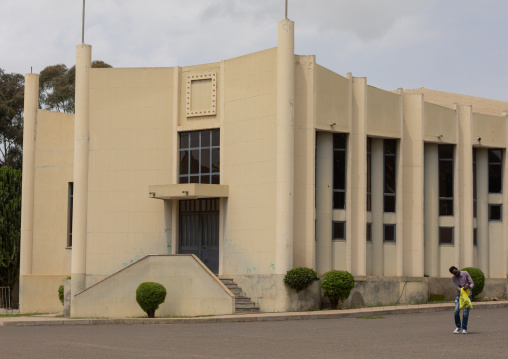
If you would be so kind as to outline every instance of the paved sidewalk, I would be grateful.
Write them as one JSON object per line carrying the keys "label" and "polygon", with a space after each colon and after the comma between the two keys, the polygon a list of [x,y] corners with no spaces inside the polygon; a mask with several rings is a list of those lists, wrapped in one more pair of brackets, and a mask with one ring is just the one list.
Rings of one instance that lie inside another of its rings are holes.
{"label": "paved sidewalk", "polygon": [[[452,311],[455,303],[440,303],[438,304],[405,305],[333,310],[295,312],[273,313],[240,314],[204,317],[180,318],[116,318],[112,319],[92,318],[71,319],[67,318],[59,317],[55,314],[51,314],[21,317],[0,317],[0,326],[69,325],[121,324],[180,324],[203,323],[221,323],[244,322],[276,321],[297,320],[328,319],[349,318],[368,315],[377,316],[381,316],[393,314],[416,313],[425,313],[443,311]],[[474,310],[494,308],[508,307],[508,300],[501,301],[473,302]]]}

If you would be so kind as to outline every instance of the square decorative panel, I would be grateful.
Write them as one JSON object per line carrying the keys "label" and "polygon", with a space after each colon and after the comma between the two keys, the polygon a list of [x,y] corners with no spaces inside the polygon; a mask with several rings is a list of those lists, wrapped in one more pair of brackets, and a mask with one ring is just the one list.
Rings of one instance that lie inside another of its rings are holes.
{"label": "square decorative panel", "polygon": [[198,74],[188,75],[187,79],[186,94],[186,113],[187,117],[207,116],[216,115],[216,73],[202,73]]}

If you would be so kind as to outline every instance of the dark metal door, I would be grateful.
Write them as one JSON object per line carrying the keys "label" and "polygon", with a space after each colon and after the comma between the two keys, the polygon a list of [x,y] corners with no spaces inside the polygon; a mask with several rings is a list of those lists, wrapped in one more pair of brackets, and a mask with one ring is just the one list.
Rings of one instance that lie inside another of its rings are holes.
{"label": "dark metal door", "polygon": [[179,253],[184,254],[195,254],[213,273],[217,274],[219,266],[219,199],[198,199],[196,200],[181,200],[179,203]]}

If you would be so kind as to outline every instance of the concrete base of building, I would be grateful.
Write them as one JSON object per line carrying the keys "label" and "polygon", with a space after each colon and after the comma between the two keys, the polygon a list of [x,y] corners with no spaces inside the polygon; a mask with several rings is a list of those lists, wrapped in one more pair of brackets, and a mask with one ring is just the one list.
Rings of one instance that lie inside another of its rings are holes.
{"label": "concrete base of building", "polygon": [[[507,299],[508,297],[508,278],[486,278],[483,290],[477,297],[479,299],[486,297],[490,298]],[[453,300],[456,296],[456,291],[451,281],[451,278],[443,277],[429,277],[429,295],[444,295],[445,300]]]}
{"label": "concrete base of building", "polygon": [[58,289],[60,285],[62,285],[66,275],[25,275],[21,277],[20,284],[20,305],[20,311],[23,313],[63,313],[63,307],[58,297]]}

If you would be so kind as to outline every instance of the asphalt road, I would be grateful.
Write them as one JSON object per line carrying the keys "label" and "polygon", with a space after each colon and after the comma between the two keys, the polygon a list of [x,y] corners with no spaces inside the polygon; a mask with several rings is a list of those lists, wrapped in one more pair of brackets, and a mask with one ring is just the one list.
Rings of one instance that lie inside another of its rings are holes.
{"label": "asphalt road", "polygon": [[273,358],[411,358],[508,358],[508,308],[471,310],[468,335],[454,335],[453,312],[438,312],[423,314],[405,314],[389,315],[379,319],[368,319],[352,318],[321,320],[298,320],[265,322],[188,324],[166,325],[82,325],[15,327],[8,326],[0,327],[0,358],[109,358]]}

